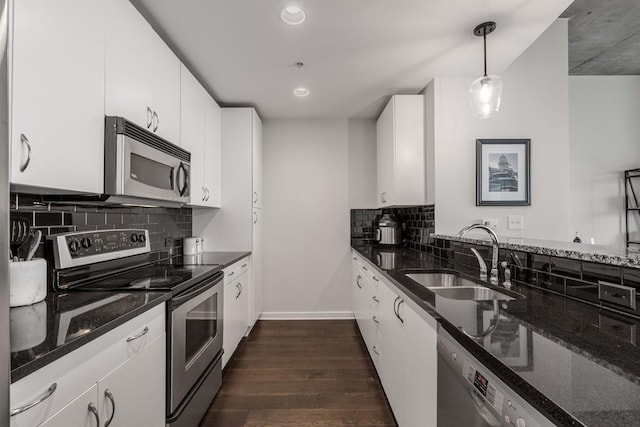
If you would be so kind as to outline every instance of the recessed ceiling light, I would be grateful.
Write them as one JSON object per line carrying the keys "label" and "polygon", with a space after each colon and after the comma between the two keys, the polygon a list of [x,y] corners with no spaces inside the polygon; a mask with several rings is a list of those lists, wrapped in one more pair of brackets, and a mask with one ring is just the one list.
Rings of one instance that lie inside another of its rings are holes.
{"label": "recessed ceiling light", "polygon": [[303,23],[306,19],[306,13],[300,8],[296,6],[290,6],[283,9],[281,13],[281,19],[286,23],[290,25],[299,25]]}
{"label": "recessed ceiling light", "polygon": [[295,96],[300,97],[305,97],[309,95],[310,93],[311,92],[307,89],[303,87],[295,88],[293,92]]}

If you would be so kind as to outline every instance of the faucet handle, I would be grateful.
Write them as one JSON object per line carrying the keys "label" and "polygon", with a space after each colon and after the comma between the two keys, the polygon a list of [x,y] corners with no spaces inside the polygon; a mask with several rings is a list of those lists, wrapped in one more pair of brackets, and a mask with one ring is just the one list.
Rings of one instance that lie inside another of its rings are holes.
{"label": "faucet handle", "polygon": [[505,280],[503,284],[505,288],[510,289],[511,287],[511,282],[510,280],[511,276],[511,272],[508,266],[509,265],[506,261],[502,261],[500,265],[504,270],[504,276]]}

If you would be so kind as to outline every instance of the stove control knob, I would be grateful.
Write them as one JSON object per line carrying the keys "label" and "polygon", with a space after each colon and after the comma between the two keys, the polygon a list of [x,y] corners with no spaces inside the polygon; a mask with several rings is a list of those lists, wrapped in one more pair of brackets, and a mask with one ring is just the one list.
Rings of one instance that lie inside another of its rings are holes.
{"label": "stove control knob", "polygon": [[136,234],[131,234],[131,237],[130,238],[132,242],[137,242],[138,240],[138,235]]}
{"label": "stove control knob", "polygon": [[80,242],[77,240],[73,240],[69,242],[69,248],[72,253],[73,253],[77,252],[80,248]]}
{"label": "stove control knob", "polygon": [[524,419],[522,418],[518,418],[516,423],[517,425],[517,427],[526,427],[526,423]]}
{"label": "stove control knob", "polygon": [[84,238],[81,240],[81,244],[83,248],[87,249],[92,246],[92,240],[89,238]]}
{"label": "stove control knob", "polygon": [[146,238],[145,234],[139,234],[138,237],[138,241],[142,243],[144,243],[146,240]]}

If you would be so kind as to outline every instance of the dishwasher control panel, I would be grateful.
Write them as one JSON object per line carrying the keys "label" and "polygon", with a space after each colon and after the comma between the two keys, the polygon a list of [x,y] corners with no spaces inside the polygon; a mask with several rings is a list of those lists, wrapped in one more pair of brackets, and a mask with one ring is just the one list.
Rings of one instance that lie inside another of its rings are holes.
{"label": "dishwasher control panel", "polygon": [[[462,412],[469,414],[468,419],[456,420],[461,425],[516,427],[550,427],[555,425],[529,404],[526,400],[511,389],[485,366],[481,363],[440,327],[438,333],[438,411],[457,416]],[[453,393],[446,392],[455,388],[453,382],[459,383],[459,392]],[[440,402],[441,396],[446,396],[447,401]]]}

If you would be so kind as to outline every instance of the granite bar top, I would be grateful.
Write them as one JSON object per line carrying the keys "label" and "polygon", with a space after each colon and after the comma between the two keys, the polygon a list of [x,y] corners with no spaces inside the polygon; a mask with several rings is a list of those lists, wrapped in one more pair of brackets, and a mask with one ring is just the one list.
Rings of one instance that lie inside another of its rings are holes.
{"label": "granite bar top", "polygon": [[[500,291],[516,298],[511,301],[501,302],[497,314],[491,301],[455,300],[441,297],[406,276],[407,270],[447,270],[490,288],[497,288],[477,278],[477,271],[422,252],[400,248],[382,248],[371,245],[356,245],[352,248],[377,268],[379,273],[389,280],[418,305],[438,320],[439,324],[483,364],[542,413],[558,425],[583,426],[638,425],[640,416],[640,349],[637,345],[640,326],[637,319],[612,312],[514,281],[511,291],[500,287]],[[471,339],[459,329],[478,335],[485,331],[496,317],[499,325],[485,338]]]}
{"label": "granite bar top", "polygon": [[43,301],[32,305],[10,308],[10,337],[11,383],[15,382],[34,372],[52,362],[171,298],[171,293],[153,292],[65,292],[55,293],[51,292]]}
{"label": "granite bar top", "polygon": [[[609,246],[535,239],[507,237],[500,237],[499,247],[504,249],[522,251],[544,255],[547,255],[578,260],[627,267],[640,268],[640,252],[629,249]],[[457,236],[440,234],[431,234],[431,238],[462,242],[483,245],[491,245],[491,241],[487,238],[478,238],[466,236],[463,238]]]}

